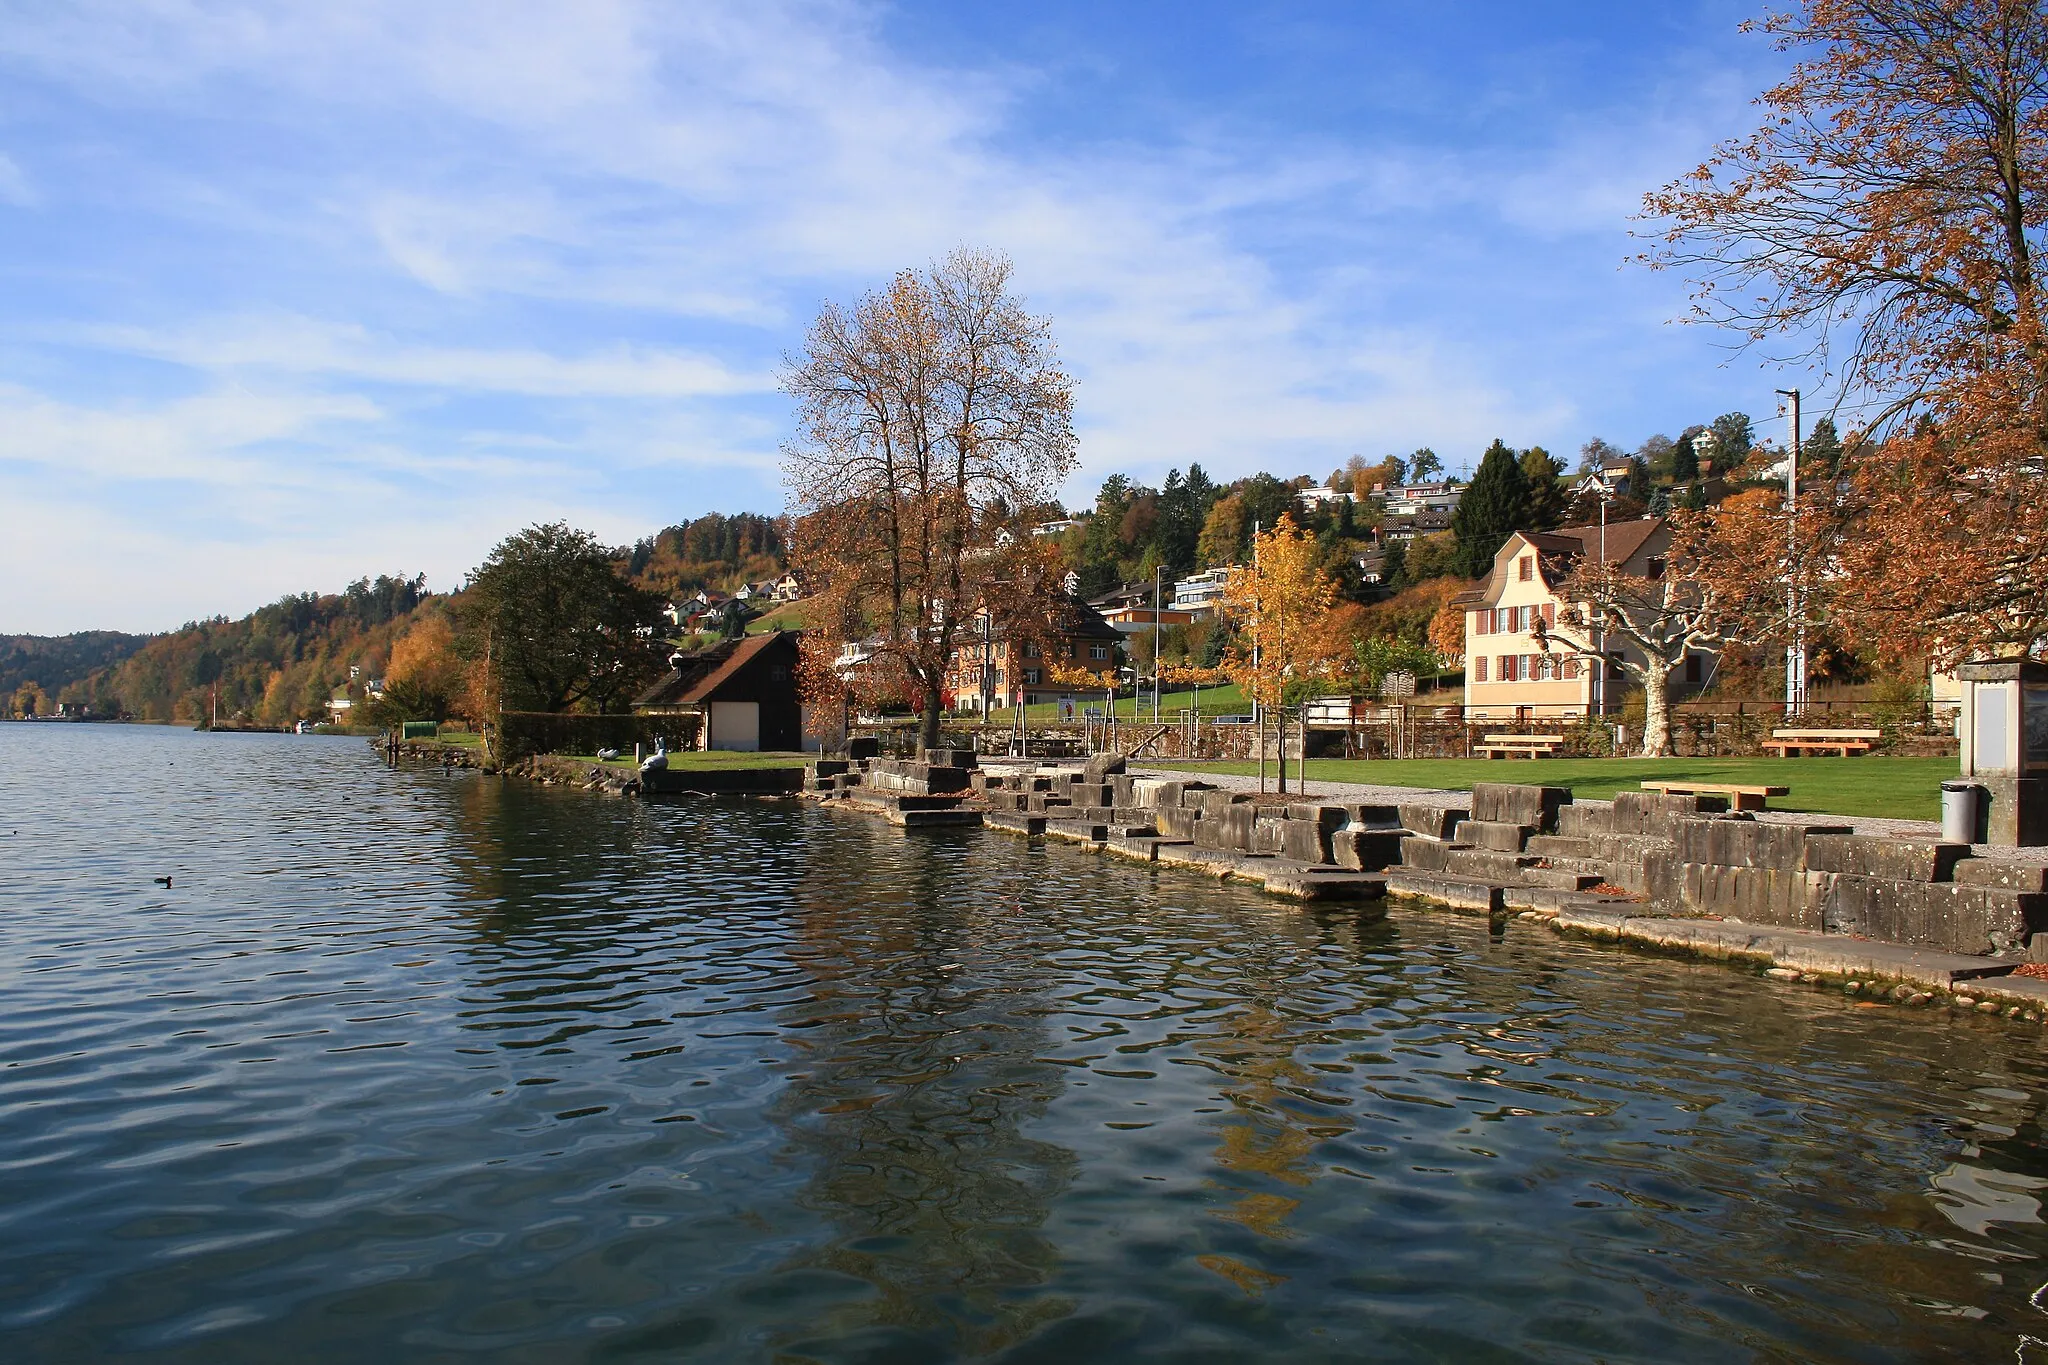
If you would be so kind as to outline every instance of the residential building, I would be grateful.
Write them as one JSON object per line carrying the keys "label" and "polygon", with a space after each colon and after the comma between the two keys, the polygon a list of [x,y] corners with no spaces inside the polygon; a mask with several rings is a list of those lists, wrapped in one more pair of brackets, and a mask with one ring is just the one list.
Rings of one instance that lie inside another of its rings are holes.
{"label": "residential building", "polygon": [[671,673],[634,701],[635,711],[646,715],[698,715],[700,749],[797,751],[802,748],[803,718],[797,685],[798,632],[774,631],[726,640],[689,653],[671,656]]}
{"label": "residential building", "polygon": [[1216,614],[1226,588],[1231,571],[1230,567],[1219,567],[1196,573],[1182,579],[1175,585],[1172,606],[1174,610],[1187,613],[1191,620],[1205,619]]}
{"label": "residential building", "polygon": [[1465,486],[1450,481],[1401,485],[1376,485],[1370,496],[1382,504],[1388,517],[1412,516],[1425,512],[1449,513],[1455,510],[1462,496]]}
{"label": "residential building", "polygon": [[804,595],[801,581],[795,571],[788,571],[772,583],[770,590],[771,599],[776,603],[783,604],[801,600]]}
{"label": "residential building", "polygon": [[[1469,717],[1520,721],[1580,717],[1596,711],[1618,709],[1620,672],[1611,668],[1603,687],[1598,663],[1539,648],[1532,635],[1539,621],[1551,627],[1566,604],[1555,590],[1575,568],[1588,561],[1601,562],[1602,529],[1593,525],[1546,532],[1517,532],[1502,546],[1485,583],[1453,599],[1464,611],[1466,622],[1466,709]],[[1662,577],[1670,536],[1663,517],[1609,523],[1603,540],[1607,560],[1625,574],[1652,579]],[[1711,674],[1713,654],[1695,650],[1673,674],[1673,696],[1702,687]],[[1640,655],[1618,637],[1606,641],[1611,650]]]}
{"label": "residential building", "polygon": [[1034,526],[1032,532],[1033,536],[1061,536],[1079,524],[1081,520],[1078,516],[1047,521]]}
{"label": "residential building", "polygon": [[1055,664],[1104,673],[1117,669],[1122,663],[1121,633],[1090,605],[1070,597],[1064,619],[1045,642],[1010,639],[1004,631],[993,630],[983,639],[980,617],[975,630],[956,647],[945,685],[950,705],[958,709],[979,711],[985,684],[998,705],[1007,705],[1021,697],[1025,704],[1086,701],[1088,691],[1053,682],[1051,674]]}
{"label": "residential building", "polygon": [[1326,506],[1333,507],[1342,502],[1353,501],[1353,496],[1349,489],[1337,489],[1312,486],[1298,490],[1297,497],[1305,510],[1313,511]]}
{"label": "residential building", "polygon": [[[1123,635],[1151,632],[1155,627],[1154,583],[1145,581],[1125,584],[1109,593],[1088,600],[1088,605]],[[1157,626],[1187,625],[1196,619],[1192,612],[1174,605],[1173,588],[1167,587],[1159,598],[1160,605],[1156,613]]]}
{"label": "residential building", "polygon": [[1424,536],[1438,534],[1451,528],[1454,518],[1454,512],[1440,509],[1426,509],[1417,512],[1388,516],[1377,530],[1382,542],[1409,542]]}

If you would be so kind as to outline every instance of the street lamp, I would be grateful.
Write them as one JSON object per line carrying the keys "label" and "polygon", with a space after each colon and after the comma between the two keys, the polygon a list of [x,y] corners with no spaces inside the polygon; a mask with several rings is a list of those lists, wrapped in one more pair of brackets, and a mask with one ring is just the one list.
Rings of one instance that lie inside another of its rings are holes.
{"label": "street lamp", "polygon": [[[1607,658],[1604,646],[1604,614],[1595,614],[1595,651],[1598,657],[1592,663],[1590,707],[1596,714],[1605,716],[1605,682]],[[1581,495],[1591,493],[1598,498],[1600,515],[1598,548],[1601,571],[1605,573],[1607,564],[1606,534],[1608,503],[1614,492],[1597,472],[1582,480],[1576,491]]]}

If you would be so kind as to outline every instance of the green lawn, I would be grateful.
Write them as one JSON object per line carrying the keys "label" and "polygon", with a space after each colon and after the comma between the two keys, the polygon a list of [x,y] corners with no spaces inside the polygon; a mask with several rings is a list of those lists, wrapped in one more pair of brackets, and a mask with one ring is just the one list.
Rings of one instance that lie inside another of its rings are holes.
{"label": "green lawn", "polygon": [[[669,770],[781,768],[799,766],[816,759],[816,754],[783,752],[695,751],[670,751],[668,755]],[[600,762],[594,754],[562,754],[555,756],[568,760],[596,764]],[[608,765],[630,770],[636,766],[630,753],[609,761]]]}
{"label": "green lawn", "polygon": [[[1309,760],[1307,776],[1312,790],[1318,781],[1464,790],[1479,780],[1563,786],[1584,797],[1605,799],[1622,790],[1639,790],[1642,780],[1682,779],[1790,787],[1789,796],[1770,798],[1770,809],[1843,815],[1931,820],[1939,819],[1939,783],[1958,774],[1955,758],[1812,758],[1532,759]],[[1235,774],[1256,774],[1259,765],[1251,760],[1147,764],[1143,766]]]}

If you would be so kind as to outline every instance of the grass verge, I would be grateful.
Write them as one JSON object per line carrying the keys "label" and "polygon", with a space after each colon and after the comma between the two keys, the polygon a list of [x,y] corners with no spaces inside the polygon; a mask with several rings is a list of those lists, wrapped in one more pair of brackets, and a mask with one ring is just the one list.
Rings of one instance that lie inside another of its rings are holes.
{"label": "grass verge", "polygon": [[[1939,782],[1957,776],[1956,758],[1815,757],[1811,758],[1532,759],[1309,760],[1306,773],[1312,791],[1316,782],[1344,782],[1463,791],[1482,781],[1564,786],[1585,799],[1604,799],[1624,790],[1640,790],[1643,780],[1689,780],[1789,787],[1790,794],[1770,799],[1770,809],[1854,816],[1930,820],[1939,819]],[[1147,764],[1143,766],[1243,775],[1257,774],[1258,764],[1250,760]]]}

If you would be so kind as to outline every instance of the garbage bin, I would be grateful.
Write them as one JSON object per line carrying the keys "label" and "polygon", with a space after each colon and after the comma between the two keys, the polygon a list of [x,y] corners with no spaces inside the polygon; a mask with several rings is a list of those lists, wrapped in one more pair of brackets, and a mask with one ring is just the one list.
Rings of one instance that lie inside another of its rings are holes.
{"label": "garbage bin", "polygon": [[1941,785],[1941,824],[1943,841],[1973,844],[1980,841],[1979,831],[1984,807],[1985,789],[1977,784],[1965,781],[1944,781]]}

